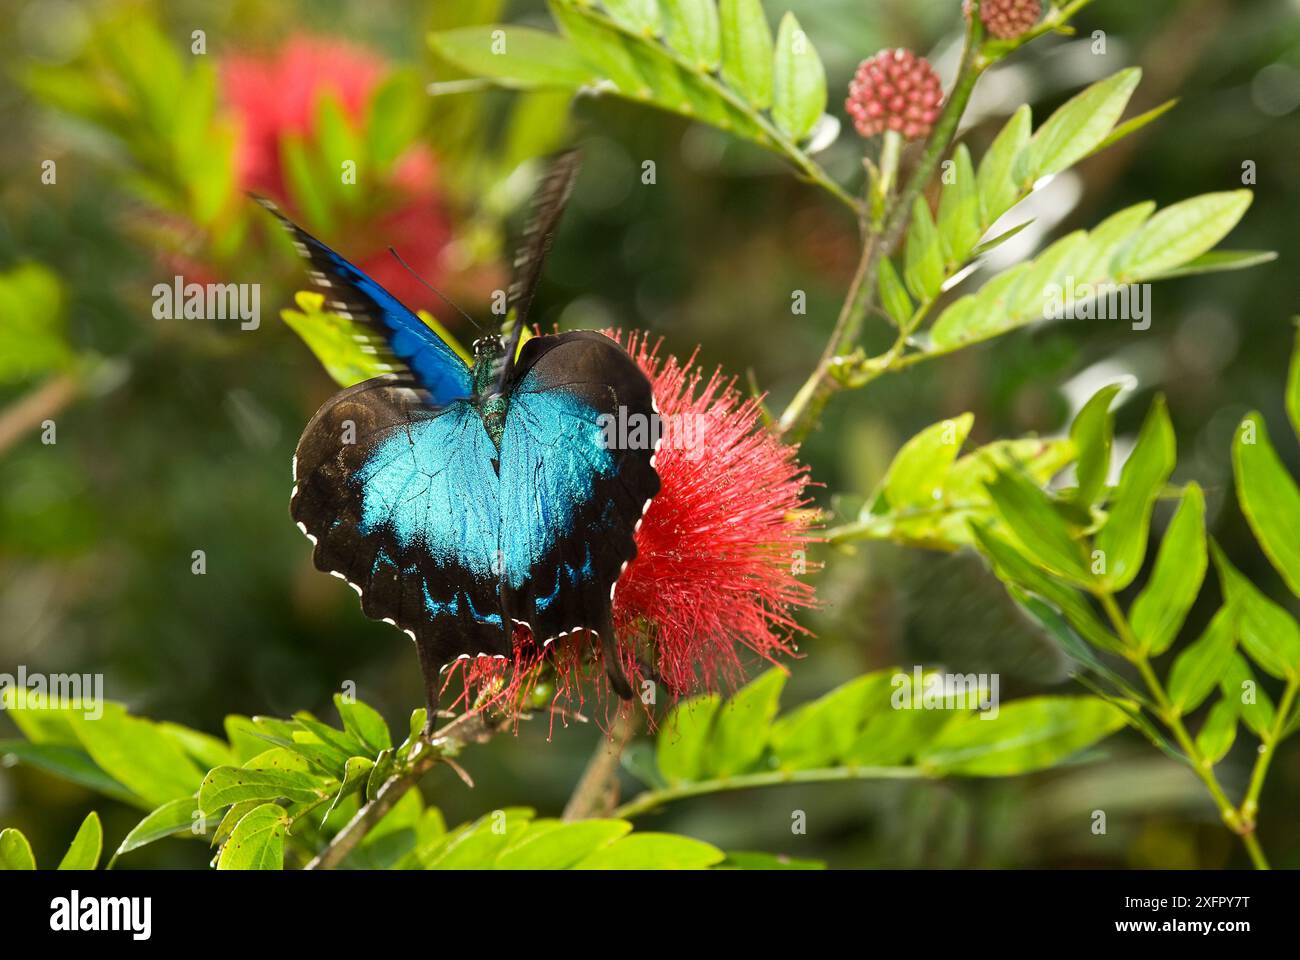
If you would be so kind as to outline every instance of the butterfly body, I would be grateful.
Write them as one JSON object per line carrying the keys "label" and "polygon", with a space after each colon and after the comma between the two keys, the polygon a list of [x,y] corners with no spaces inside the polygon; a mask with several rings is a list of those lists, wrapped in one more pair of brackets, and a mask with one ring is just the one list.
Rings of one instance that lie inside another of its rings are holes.
{"label": "butterfly body", "polygon": [[[526,625],[539,645],[575,631],[597,636],[613,687],[624,697],[631,693],[613,651],[612,606],[616,581],[636,553],[634,534],[659,485],[652,446],[611,444],[607,424],[624,416],[656,416],[649,381],[618,343],[596,332],[580,331],[531,338],[517,350],[517,341],[488,336],[476,342],[470,367],[418,318],[347,261],[288,221],[283,221],[315,269],[312,276],[328,294],[327,305],[375,331],[375,347],[390,362],[392,372],[345,389],[327,401],[309,422],[296,450],[291,514],[314,545],[314,563],[353,586],[367,615],[398,626],[416,642],[433,712],[441,670],[456,657],[511,656],[515,625]],[[536,243],[542,253],[549,235]],[[517,302],[527,306],[531,290]]]}

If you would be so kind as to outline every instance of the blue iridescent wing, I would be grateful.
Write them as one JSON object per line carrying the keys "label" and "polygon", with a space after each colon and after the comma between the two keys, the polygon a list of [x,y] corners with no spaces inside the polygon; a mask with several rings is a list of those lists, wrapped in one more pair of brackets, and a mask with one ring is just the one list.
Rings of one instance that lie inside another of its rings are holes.
{"label": "blue iridescent wing", "polygon": [[494,447],[474,406],[461,400],[433,409],[420,391],[375,378],[337,394],[311,419],[299,443],[294,463],[295,485],[290,512],[313,544],[315,566],[347,581],[359,593],[365,615],[397,625],[415,640],[428,676],[459,655],[508,655],[510,648],[499,605],[498,542],[501,525]]}
{"label": "blue iridescent wing", "polygon": [[[502,609],[508,618],[529,624],[539,643],[575,631],[591,631],[608,640],[612,635],[612,604],[617,578],[636,553],[634,537],[641,517],[660,487],[654,464],[656,415],[649,381],[623,349],[599,332],[574,332],[531,339],[525,344],[513,375],[500,455]],[[616,689],[622,679],[609,655],[613,645],[601,643]],[[640,432],[618,429],[640,422]]]}
{"label": "blue iridescent wing", "polygon": [[409,371],[411,379],[427,391],[433,404],[440,405],[472,396],[472,384],[469,368],[458,354],[409,309],[352,263],[285,217],[271,201],[258,197],[258,202],[275,216],[289,233],[298,251],[311,265],[310,276],[314,287],[325,296],[328,309],[353,321],[362,331],[367,349],[400,374]]}

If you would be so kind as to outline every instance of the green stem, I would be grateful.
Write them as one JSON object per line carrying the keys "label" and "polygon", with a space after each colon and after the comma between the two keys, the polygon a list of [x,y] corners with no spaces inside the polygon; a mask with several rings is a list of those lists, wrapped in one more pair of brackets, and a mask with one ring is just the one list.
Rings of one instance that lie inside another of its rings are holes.
{"label": "green stem", "polygon": [[1213,765],[1200,751],[1175,708],[1124,614],[1110,591],[1102,589],[1094,592],[1125,647],[1125,656],[1133,663],[1155,700],[1159,718],[1172,733],[1196,775],[1205,785],[1228,828],[1239,835],[1256,869],[1269,869],[1269,864],[1255,835],[1253,823],[1246,822],[1227,796],[1214,772]]}
{"label": "green stem", "polygon": [[792,442],[800,442],[819,419],[831,397],[844,386],[861,387],[887,373],[897,372],[931,357],[923,352],[906,355],[896,348],[879,357],[856,360],[862,372],[844,376],[841,367],[855,360],[854,351],[862,326],[873,304],[880,257],[891,255],[908,225],[912,208],[953,139],[978,77],[987,69],[1022,46],[1047,33],[1066,29],[1070,19],[1093,0],[1072,0],[1053,11],[1034,28],[1016,39],[1003,41],[986,39],[976,3],[969,21],[957,80],[917,167],[899,197],[891,204],[882,229],[871,228],[863,257],[831,337],[816,368],[795,395],[777,423],[780,434]]}
{"label": "green stem", "polygon": [[723,779],[689,783],[663,789],[646,791],[616,809],[611,816],[619,818],[632,818],[675,800],[727,791],[788,784],[842,781],[861,779],[923,779],[927,773],[916,767],[850,767],[844,767],[789,771],[773,771],[736,776]]}
{"label": "green stem", "polygon": [[1274,722],[1272,726],[1261,739],[1261,745],[1240,810],[1243,821],[1253,828],[1258,812],[1259,798],[1268,769],[1296,700],[1297,694],[1300,689],[1300,677],[1292,677],[1287,684],[1275,715]]}
{"label": "green stem", "polygon": [[502,724],[490,725],[480,710],[463,714],[433,733],[431,738],[421,737],[416,743],[411,754],[377,792],[331,840],[324,850],[306,865],[307,870],[336,869],[347,856],[412,787],[442,759],[457,754],[466,744],[486,742]]}
{"label": "green stem", "polygon": [[[977,18],[973,18],[967,32],[956,82],[914,171],[886,214],[883,229],[869,229],[857,270],[829,341],[817,366],[786,409],[779,421],[780,433],[791,442],[800,442],[819,419],[831,396],[842,386],[837,369],[853,351],[874,300],[880,259],[893,252],[908,224],[913,206],[951,144],[977,81],[988,64],[977,64],[979,42],[984,31]],[[890,369],[886,363],[871,379]],[[886,356],[894,357],[897,351],[891,351]]]}

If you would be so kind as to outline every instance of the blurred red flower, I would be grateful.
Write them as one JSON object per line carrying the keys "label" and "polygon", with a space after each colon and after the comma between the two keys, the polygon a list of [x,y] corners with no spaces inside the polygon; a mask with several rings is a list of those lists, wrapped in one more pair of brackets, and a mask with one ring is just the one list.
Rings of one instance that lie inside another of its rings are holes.
{"label": "blurred red flower", "polygon": [[[289,135],[313,139],[319,99],[328,94],[335,96],[349,122],[361,129],[370,97],[390,72],[389,64],[373,52],[341,40],[299,35],[290,39],[278,51],[266,56],[231,56],[221,66],[223,98],[238,120],[237,170],[241,189],[267,195],[296,213],[283,166],[282,144]],[[361,182],[347,189],[375,189],[374,202],[364,205],[368,218],[338,239],[342,252],[404,303],[442,308],[429,291],[386,251],[391,244],[426,281],[438,286],[444,272],[444,253],[453,233],[450,220],[439,190],[435,156],[425,144],[412,143],[378,184]]]}
{"label": "blurred red flower", "polygon": [[[813,604],[813,587],[798,577],[808,569],[807,550],[814,539],[805,491],[809,483],[808,469],[797,461],[797,451],[762,426],[758,400],[747,399],[718,371],[706,379],[694,366],[694,355],[683,364],[672,356],[662,357],[643,335],[605,331],[622,342],[650,380],[665,430],[655,462],[662,483],[636,534],[638,553],[618,581],[613,606],[619,656],[636,691],[646,679],[657,678],[672,697],[739,684],[744,678],[741,654],[747,650],[769,661],[795,652],[794,638],[805,631],[794,620],[794,611]],[[582,703],[581,678],[589,672],[603,688],[605,671],[586,667],[600,661],[587,638],[570,634],[540,652],[526,628],[516,628],[514,663],[484,658],[462,661],[467,701],[519,707],[529,699],[547,661],[554,667],[559,700]]]}

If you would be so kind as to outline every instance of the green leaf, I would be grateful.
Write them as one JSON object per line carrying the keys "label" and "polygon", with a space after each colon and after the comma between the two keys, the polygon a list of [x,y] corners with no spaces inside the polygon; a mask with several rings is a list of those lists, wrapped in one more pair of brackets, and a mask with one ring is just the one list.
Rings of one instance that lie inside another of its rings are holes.
{"label": "green leaf", "polygon": [[1267,597],[1235,568],[1217,545],[1213,543],[1212,552],[1227,602],[1236,608],[1238,638],[1243,648],[1260,667],[1272,676],[1291,679],[1300,671],[1300,626],[1287,610]]}
{"label": "green leaf", "polygon": [[760,0],[721,0],[720,10],[722,54],[722,77],[758,109],[766,109],[772,103],[774,47],[773,36]]}
{"label": "green leaf", "polygon": [[1123,209],[1103,220],[1089,235],[1086,251],[1073,266],[1076,279],[1080,284],[1089,283],[1100,285],[1114,279],[1116,273],[1112,268],[1116,256],[1150,218],[1157,206],[1151,202],[1142,202]]}
{"label": "green leaf", "polygon": [[1112,384],[1101,388],[1085,404],[1071,425],[1070,434],[1077,451],[1077,484],[1073,499],[1075,503],[1089,507],[1097,502],[1105,491],[1110,468],[1114,418],[1111,408],[1115,398],[1123,388],[1123,384]]}
{"label": "green leaf", "polygon": [[1021,317],[1048,316],[1054,313],[1056,301],[1064,299],[1064,293],[1076,261],[1087,248],[1089,236],[1083,231],[1076,231],[1059,239],[1047,247],[1031,264],[1014,290],[1009,292],[1010,308],[1013,315]]}
{"label": "green leaf", "polygon": [[312,801],[324,798],[328,793],[321,779],[304,773],[290,771],[227,766],[213,769],[203,781],[199,793],[199,807],[208,815],[214,814],[227,805],[249,800],[271,800],[283,797],[292,801]]}
{"label": "green leaf", "polygon": [[183,751],[204,769],[220,765],[233,763],[235,759],[234,753],[224,741],[203,732],[175,723],[164,721],[157,724],[158,728],[177,743]]}
{"label": "green leaf", "polygon": [[590,819],[571,823],[554,821],[533,823],[520,841],[502,852],[495,861],[495,868],[517,870],[532,869],[567,869],[597,850],[618,840],[632,830],[632,825],[625,820]]}
{"label": "green leaf", "polygon": [[1123,712],[1109,703],[1093,697],[1037,697],[1002,706],[995,717],[987,713],[969,715],[945,728],[933,742],[920,753],[919,762],[936,773],[987,776],[1020,774],[1053,766],[1110,735],[1127,723]]}
{"label": "green leaf", "polygon": [[[71,719],[74,713],[90,709],[89,704],[78,703],[62,705],[47,696],[17,685],[7,686],[0,692],[0,709],[4,710],[23,735],[34,745],[45,744],[81,748]],[[122,706],[115,704],[105,704],[105,709],[122,710]]]}
{"label": "green leaf", "polygon": [[427,720],[427,708],[418,708],[413,710],[409,719],[408,736],[397,749],[396,755],[403,758],[407,757],[412,747],[422,736]]}
{"label": "green leaf", "polygon": [[375,168],[382,172],[388,171],[392,165],[418,136],[425,118],[428,97],[421,78],[415,69],[395,69],[376,89],[366,106],[365,135],[365,147]]}
{"label": "green leaf", "polygon": [[984,231],[984,218],[981,212],[981,203],[976,176],[966,144],[959,144],[954,153],[953,182],[944,181],[941,194],[937,224],[945,255],[946,265],[955,268],[965,263]]}
{"label": "green leaf", "polygon": [[193,828],[199,821],[196,815],[198,811],[197,799],[190,797],[169,801],[154,809],[129,832],[116,850],[115,857],[119,856],[164,838],[180,834],[196,835]]}
{"label": "green leaf", "polygon": [[204,778],[202,772],[176,743],[152,722],[107,709],[97,720],[74,714],[72,722],[82,744],[99,767],[149,804],[155,806],[170,800],[192,795]]}
{"label": "green leaf", "polygon": [[353,738],[369,747],[375,755],[392,747],[391,733],[382,716],[370,706],[358,700],[349,700],[341,694],[335,694],[334,701],[345,729]]}
{"label": "green leaf", "polygon": [[[1109,667],[1080,635],[1078,630],[1047,602],[1012,585],[1009,591],[1017,605],[1062,646],[1064,654],[1075,664],[1106,682],[1115,694],[1108,699],[1129,714],[1130,720],[1164,749],[1163,737],[1150,722],[1145,720],[1140,711],[1135,712],[1128,703],[1139,703],[1151,708],[1151,704],[1122,677]],[[1091,690],[1097,692],[1084,673],[1075,673],[1076,678]],[[1171,747],[1165,751],[1177,758]],[[1095,644],[1104,648],[1107,644]]]}
{"label": "green leaf", "polygon": [[997,248],[1020,233],[1034,223],[1035,219],[1031,218],[1008,229],[985,241],[980,242],[971,253],[971,257],[979,257]]}
{"label": "green leaf", "polygon": [[329,200],[336,174],[331,170],[325,170],[314,145],[309,143],[302,134],[287,132],[280,139],[280,157],[292,206],[302,211],[303,218],[323,235],[332,235],[336,227],[334,210]]}
{"label": "green leaf", "polygon": [[21,762],[104,795],[138,807],[147,807],[148,803],[137,796],[98,767],[87,753],[78,747],[70,747],[52,744],[36,744],[13,740],[0,741],[0,756],[12,756]]}
{"label": "green leaf", "polygon": [[1185,488],[1180,505],[1165,534],[1150,578],[1133,603],[1130,614],[1132,629],[1145,650],[1154,656],[1163,653],[1174,641],[1199,593],[1209,563],[1205,531],[1205,507],[1203,494],[1198,484],[1192,483]]}
{"label": "green leaf", "polygon": [[1253,412],[1244,419],[1236,432],[1233,449],[1233,465],[1240,505],[1262,549],[1293,593],[1300,597],[1300,539],[1296,535],[1300,530],[1300,490],[1272,446],[1265,422],[1259,412]]}
{"label": "green leaf", "polygon": [[842,763],[856,766],[900,766],[910,761],[946,727],[961,715],[957,711],[905,708],[895,703],[893,697],[905,688],[916,697],[921,696],[933,672],[922,674],[921,689],[913,693],[914,676],[890,668],[860,679],[876,678],[884,684],[864,692],[862,707],[867,711],[865,724],[857,733],[852,743],[842,753]]}
{"label": "green leaf", "polygon": [[1015,161],[1030,141],[1033,112],[1028,105],[1022,105],[1013,115],[994,140],[980,163],[977,184],[984,221],[990,225],[1014,206],[1023,193],[1013,174]]}
{"label": "green leaf", "polygon": [[1023,186],[1028,186],[1042,177],[1061,172],[1088,155],[1103,142],[1115,127],[1141,77],[1141,70],[1129,67],[1089,87],[1063,105],[1036,131],[1017,164],[1017,178]]}
{"label": "green leaf", "polygon": [[594,851],[576,864],[574,869],[631,870],[664,869],[703,869],[723,861],[725,857],[722,851],[702,841],[667,834],[647,832],[632,834]]}
{"label": "green leaf", "polygon": [[389,749],[381,752],[378,756],[368,778],[366,786],[366,797],[367,801],[374,799],[383,785],[393,774],[396,768],[393,750]]}
{"label": "green leaf", "polygon": [[663,32],[663,21],[657,0],[602,0],[602,4],[614,21],[634,31],[649,37],[655,36]]}
{"label": "green leaf", "polygon": [[337,95],[327,88],[316,100],[314,135],[319,164],[333,175],[330,193],[331,201],[346,209],[355,211],[362,200],[361,191],[341,189],[343,165],[350,161],[356,165],[360,177],[364,179],[370,172],[365,168],[366,150],[361,132],[357,130]]}
{"label": "green leaf", "polygon": [[354,321],[323,310],[324,298],[320,293],[301,291],[294,295],[298,310],[287,308],[281,310],[281,318],[310,348],[332,379],[343,388],[391,372],[391,366],[380,359],[381,354],[367,352],[362,348],[370,342],[369,334]]}
{"label": "green leaf", "polygon": [[973,414],[966,414],[931,425],[906,442],[895,457],[872,500],[871,511],[876,513],[908,506],[933,504],[944,486],[945,480],[973,425]]}
{"label": "green leaf", "polygon": [[11,870],[35,870],[36,866],[34,856],[27,838],[18,830],[14,828],[6,828],[0,832],[0,871]]}
{"label": "green leaf", "polygon": [[267,741],[263,739],[260,730],[249,717],[235,714],[225,716],[223,728],[233,751],[236,763],[242,764],[264,752],[268,747]]}
{"label": "green leaf", "polygon": [[257,800],[249,800],[236,803],[229,807],[213,832],[210,845],[218,848],[223,845],[233,832],[236,825],[250,812],[262,804]]}
{"label": "green leaf", "polygon": [[42,264],[22,263],[0,274],[0,384],[21,381],[71,366],[75,356],[66,336],[65,293],[58,275]]}
{"label": "green leaf", "polygon": [[890,258],[884,257],[880,260],[879,269],[878,284],[881,303],[896,327],[901,329],[910,323],[915,308]]}
{"label": "green leaf", "polygon": [[940,239],[927,203],[923,197],[918,197],[915,202],[906,244],[904,277],[908,288],[919,301],[928,302],[937,296],[944,281],[944,257]]}
{"label": "green leaf", "polygon": [[[948,467],[937,487],[929,488],[931,500],[893,506],[881,485],[863,508],[856,521],[837,529],[832,541],[838,543],[869,539],[882,540],[929,549],[951,550],[972,544],[970,522],[989,523],[995,521],[995,511],[986,485],[1004,470],[1022,470],[1036,483],[1045,485],[1074,459],[1074,443],[1067,439],[1058,438],[1047,440],[1028,437],[995,442],[981,447],[958,459]],[[950,421],[955,434],[957,421]]]}
{"label": "green leaf", "polygon": [[502,86],[515,89],[574,89],[595,83],[598,77],[572,42],[563,36],[521,26],[494,24],[464,27],[430,34],[428,40],[435,54],[452,65],[472,75],[489,79]]}
{"label": "green leaf", "polygon": [[772,750],[781,768],[793,770],[831,766],[848,756],[865,725],[878,714],[898,712],[890,710],[890,672],[880,671],[858,677],[781,717],[772,725],[770,739]]}
{"label": "green leaf", "polygon": [[[1075,233],[1059,240],[1028,264],[1022,263],[992,278],[974,294],[962,296],[944,309],[931,328],[928,354],[935,355],[946,353],[1062,313],[1069,295],[1079,307],[1096,301],[1106,289],[1119,287],[1124,279],[1119,274],[1119,261],[1148,227],[1153,204],[1136,204],[1106,219],[1089,234]],[[1195,257],[1196,249],[1179,245],[1179,256]]]}
{"label": "green leaf", "polygon": [[1032,557],[1057,574],[1078,583],[1087,584],[1092,578],[1085,561],[1082,543],[1074,538],[1070,528],[1049,496],[1017,470],[1003,471],[988,487],[988,491],[1004,522]]}
{"label": "green leaf", "polygon": [[307,711],[300,711],[294,714],[294,720],[310,737],[304,738],[295,732],[295,746],[299,743],[317,741],[327,747],[331,754],[337,758],[341,768],[349,758],[357,756],[367,756],[369,752],[368,746],[346,731],[340,731],[318,720]]}
{"label": "green leaf", "polygon": [[1199,752],[1212,764],[1217,764],[1230,750],[1235,740],[1239,712],[1238,705],[1227,697],[1217,701],[1210,710],[1197,735],[1195,741]]}
{"label": "green leaf", "polygon": [[375,762],[365,757],[355,756],[348,759],[342,781],[326,813],[327,818],[337,809],[342,801],[367,785],[370,777],[376,766]]}
{"label": "green leaf", "polygon": [[1275,718],[1275,708],[1267,693],[1261,688],[1247,661],[1239,653],[1232,656],[1227,667],[1220,679],[1220,688],[1224,698],[1231,701],[1237,707],[1240,717],[1255,734],[1262,739],[1269,735]]}
{"label": "green leaf", "polygon": [[775,147],[754,113],[748,108],[729,102],[717,80],[665,46],[638,34],[629,33],[593,8],[577,5],[571,0],[548,0],[549,9],[561,28],[607,82],[601,89],[708,123],[771,148]]}
{"label": "green leaf", "polygon": [[1176,459],[1175,438],[1163,397],[1157,397],[1140,431],[1135,447],[1126,462],[1112,500],[1107,521],[1095,539],[1095,547],[1102,552],[1105,569],[1103,581],[1111,591],[1118,591],[1128,586],[1139,572],[1146,552],[1151,514],[1155,502],[1174,468]]}
{"label": "green leaf", "polygon": [[479,869],[490,868],[499,854],[507,847],[523,837],[533,816],[533,811],[526,808],[506,808],[493,811],[463,829],[448,834],[445,842],[432,853],[424,863],[425,869]]}
{"label": "green leaf", "polygon": [[1154,108],[1115,126],[1113,130],[1089,155],[1098,153],[1138,131],[1162,116],[1178,104],[1178,99],[1174,98],[1167,101]]}
{"label": "green leaf", "polygon": [[803,31],[793,13],[786,13],[779,26],[774,63],[774,87],[772,116],[779,129],[797,143],[809,135],[826,109],[827,99],[826,75],[821,60],[811,40]]}
{"label": "green leaf", "polygon": [[682,701],[673,708],[656,739],[656,759],[663,778],[671,785],[699,780],[704,766],[704,754],[713,720],[721,704],[721,698],[715,694]]}
{"label": "green leaf", "polygon": [[103,832],[98,814],[92,811],[84,820],[65,855],[58,866],[57,870],[94,870],[98,864],[103,844]]}
{"label": "green leaf", "polygon": [[707,747],[702,758],[702,770],[711,778],[720,778],[741,773],[751,768],[761,755],[767,742],[768,731],[777,712],[780,695],[786,680],[786,673],[774,667],[740,689],[717,713]]}
{"label": "green leaf", "polygon": [[1158,276],[1193,260],[1211,249],[1234,228],[1251,204],[1254,195],[1248,189],[1202,195],[1170,206],[1153,216],[1119,256],[1115,264],[1115,272],[1121,282],[1138,282]]}
{"label": "green leaf", "polygon": [[690,61],[702,72],[712,72],[718,68],[721,49],[718,12],[715,0],[659,0],[664,22],[664,34],[666,42]]}
{"label": "green leaf", "polygon": [[1114,652],[1122,650],[1122,645],[1101,621],[1085,597],[1076,590],[1052,578],[1010,544],[994,535],[983,526],[971,524],[982,551],[993,560],[997,576],[1006,582],[1040,598],[1055,607],[1082,636],[1095,646]]}
{"label": "green leaf", "polygon": [[1169,696],[1177,713],[1181,715],[1196,709],[1216,686],[1234,656],[1235,644],[1233,612],[1229,606],[1219,610],[1200,638],[1188,646],[1174,661],[1169,677]]}
{"label": "green leaf", "polygon": [[241,819],[222,848],[217,865],[217,870],[283,870],[284,842],[290,820],[285,810],[274,803],[267,803],[256,807]]}
{"label": "green leaf", "polygon": [[1276,251],[1213,251],[1192,259],[1182,266],[1147,277],[1146,280],[1162,280],[1182,277],[1240,270],[1275,261],[1277,257]]}

